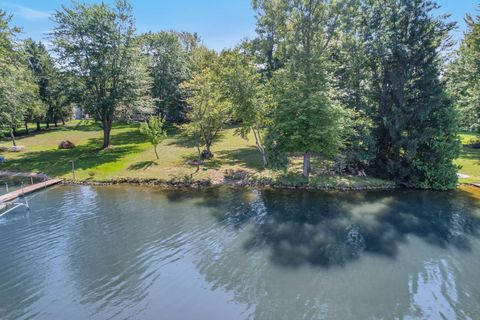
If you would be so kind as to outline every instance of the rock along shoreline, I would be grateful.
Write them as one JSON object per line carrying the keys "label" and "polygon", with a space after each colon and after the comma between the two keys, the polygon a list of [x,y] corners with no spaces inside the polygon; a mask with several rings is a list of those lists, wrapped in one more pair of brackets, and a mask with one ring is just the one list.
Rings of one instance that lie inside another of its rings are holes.
{"label": "rock along shoreline", "polygon": [[179,181],[167,181],[159,179],[122,178],[118,178],[104,181],[82,181],[64,180],[62,184],[71,185],[109,186],[115,185],[155,187],[178,189],[196,189],[220,187],[224,186],[242,188],[284,189],[331,191],[376,191],[400,189],[402,186],[395,185],[373,186],[331,186],[321,185],[293,184],[295,185],[274,182],[270,183],[265,183],[256,181],[234,180],[228,180],[220,182],[213,182],[207,179],[203,180]]}

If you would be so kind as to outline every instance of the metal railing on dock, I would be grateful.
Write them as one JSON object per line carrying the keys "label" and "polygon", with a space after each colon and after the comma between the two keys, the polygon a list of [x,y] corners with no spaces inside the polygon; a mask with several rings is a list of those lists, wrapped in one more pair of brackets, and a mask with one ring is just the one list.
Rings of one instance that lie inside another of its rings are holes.
{"label": "metal railing on dock", "polygon": [[63,181],[62,179],[52,179],[42,182],[34,184],[24,187],[22,183],[22,187],[18,190],[16,190],[0,196],[0,204],[10,202],[16,199],[21,196],[25,196],[27,194],[34,192],[38,190],[43,189],[48,187],[59,183]]}
{"label": "metal railing on dock", "polygon": [[[7,209],[0,213],[0,217],[22,206],[23,206],[28,210],[30,209],[27,196],[26,195],[41,189],[45,189],[50,186],[57,184],[63,181],[62,179],[54,179],[46,180],[46,179],[42,182],[34,184],[24,187],[23,183],[22,181],[20,189],[10,192],[0,196],[0,210]],[[12,202],[20,197],[23,197],[24,202]],[[6,184],[6,188],[8,192],[8,184]]]}

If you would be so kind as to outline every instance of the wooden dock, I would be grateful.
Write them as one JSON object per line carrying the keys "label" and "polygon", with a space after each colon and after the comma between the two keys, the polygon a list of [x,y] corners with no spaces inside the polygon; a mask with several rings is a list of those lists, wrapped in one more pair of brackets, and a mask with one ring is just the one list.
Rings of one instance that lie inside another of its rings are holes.
{"label": "wooden dock", "polygon": [[42,182],[25,186],[22,188],[8,193],[0,196],[0,208],[3,203],[9,202],[12,201],[23,195],[26,195],[36,191],[39,190],[46,188],[50,186],[55,185],[63,181],[62,179],[52,179]]}

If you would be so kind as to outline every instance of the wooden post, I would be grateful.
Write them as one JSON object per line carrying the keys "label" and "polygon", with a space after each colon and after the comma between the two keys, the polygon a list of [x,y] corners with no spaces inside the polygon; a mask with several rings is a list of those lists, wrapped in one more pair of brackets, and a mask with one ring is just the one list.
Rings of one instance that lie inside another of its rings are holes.
{"label": "wooden post", "polygon": [[32,186],[33,184],[33,177],[30,177],[31,183]]}
{"label": "wooden post", "polygon": [[8,183],[6,182],[5,181],[6,193],[9,193]]}
{"label": "wooden post", "polygon": [[304,153],[303,168],[303,176],[308,179],[309,178],[310,168],[311,155],[309,152],[305,152],[307,153]]}

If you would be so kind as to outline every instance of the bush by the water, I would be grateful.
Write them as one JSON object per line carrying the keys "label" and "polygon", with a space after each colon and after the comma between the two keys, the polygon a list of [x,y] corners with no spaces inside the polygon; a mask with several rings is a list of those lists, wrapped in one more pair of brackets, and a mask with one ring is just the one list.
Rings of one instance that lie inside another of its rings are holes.
{"label": "bush by the water", "polygon": [[248,172],[244,170],[235,170],[229,169],[225,171],[224,177],[225,179],[234,180],[243,180],[248,176]]}

